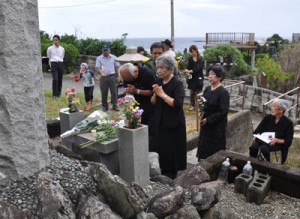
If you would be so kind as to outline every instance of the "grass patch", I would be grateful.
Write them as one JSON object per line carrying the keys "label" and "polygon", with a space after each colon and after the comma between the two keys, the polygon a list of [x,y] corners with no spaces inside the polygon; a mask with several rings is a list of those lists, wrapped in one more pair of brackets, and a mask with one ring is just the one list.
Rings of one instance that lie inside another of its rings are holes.
{"label": "grass patch", "polygon": [[289,149],[288,156],[286,161],[284,165],[292,167],[296,167],[300,168],[300,139],[298,138],[294,138],[292,146]]}
{"label": "grass patch", "polygon": [[[45,102],[46,120],[50,120],[59,117],[59,110],[62,108],[67,108],[67,102],[64,93],[63,93],[61,97],[54,99],[52,99],[52,90],[48,89],[45,89],[44,92]],[[93,112],[94,111],[100,109],[100,100],[99,98],[95,98],[93,103],[92,110],[88,112],[85,112],[85,116],[87,116]],[[77,95],[80,100],[81,105],[79,108],[82,110],[84,110],[86,106],[85,102],[84,93],[82,92],[77,92]]]}

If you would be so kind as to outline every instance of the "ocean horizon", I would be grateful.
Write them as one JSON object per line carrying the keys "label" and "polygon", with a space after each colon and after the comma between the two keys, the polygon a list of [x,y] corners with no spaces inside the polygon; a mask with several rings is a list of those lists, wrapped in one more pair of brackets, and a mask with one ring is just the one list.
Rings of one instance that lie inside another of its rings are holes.
{"label": "ocean horizon", "polygon": [[[201,53],[204,51],[205,39],[205,37],[175,37],[175,50],[173,51],[177,52],[179,51],[183,53],[184,49],[187,48],[187,49],[192,45],[196,45]],[[132,46],[136,47],[141,46],[148,52],[150,52],[150,46],[155,42],[160,42],[165,40],[167,38],[163,37],[157,37],[153,38],[126,38],[125,42],[124,42],[126,46]],[[267,39],[268,37],[255,36],[255,41],[263,41]],[[171,40],[170,37],[169,40]]]}
{"label": "ocean horizon", "polygon": [[[200,52],[204,51],[203,45],[205,45],[205,38],[203,37],[175,37],[175,45],[174,43],[175,52],[179,52],[177,51],[183,52],[186,47],[187,49],[192,45],[196,45],[200,51]],[[154,38],[126,38],[125,42],[124,42],[126,46],[136,46],[134,47],[143,46],[146,51],[150,52],[150,46],[155,42],[160,42],[165,40],[167,38],[161,37],[158,37]]]}

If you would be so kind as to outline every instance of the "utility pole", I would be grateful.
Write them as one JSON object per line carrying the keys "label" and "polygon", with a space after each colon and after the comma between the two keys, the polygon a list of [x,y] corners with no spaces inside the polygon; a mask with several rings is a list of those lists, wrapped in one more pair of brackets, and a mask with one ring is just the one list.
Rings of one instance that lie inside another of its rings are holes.
{"label": "utility pole", "polygon": [[171,0],[171,41],[173,45],[173,51],[175,51],[175,45],[174,30],[174,5],[173,0]]}

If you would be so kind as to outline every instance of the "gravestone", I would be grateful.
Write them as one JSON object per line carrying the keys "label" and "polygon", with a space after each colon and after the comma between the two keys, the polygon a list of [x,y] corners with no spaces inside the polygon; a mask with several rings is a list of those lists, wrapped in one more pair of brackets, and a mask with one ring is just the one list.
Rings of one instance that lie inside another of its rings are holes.
{"label": "gravestone", "polygon": [[1,75],[0,84],[0,163],[1,183],[5,183],[11,180],[29,176],[45,167],[49,162],[49,150],[47,140],[47,136],[43,88],[43,80],[41,58],[37,0],[1,0],[0,5],[0,73]]}

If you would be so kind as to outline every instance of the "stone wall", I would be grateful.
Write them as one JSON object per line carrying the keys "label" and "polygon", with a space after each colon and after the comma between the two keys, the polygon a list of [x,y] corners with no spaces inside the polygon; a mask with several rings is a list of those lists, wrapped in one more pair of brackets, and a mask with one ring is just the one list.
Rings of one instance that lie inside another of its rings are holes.
{"label": "stone wall", "polygon": [[[245,85],[245,98],[244,109],[248,109],[252,112],[261,113],[263,113],[263,104],[269,101],[274,98],[278,97],[281,93],[266,89],[265,88],[249,86],[250,85]],[[228,90],[232,99],[237,96],[241,97],[243,93],[243,87],[244,86],[240,85],[238,86],[229,88]],[[288,102],[290,107],[296,103],[296,97],[295,95],[293,96],[286,96],[285,98]],[[231,102],[230,108],[241,108],[242,104],[242,99],[235,102]],[[288,114],[289,117],[294,118],[295,116],[295,110],[293,109]],[[270,110],[271,105],[270,103],[267,112],[268,113],[272,112]],[[225,81],[223,83],[225,86],[230,84]]]}
{"label": "stone wall", "polygon": [[242,153],[248,153],[250,145],[251,145],[253,136],[252,137],[253,129],[251,115],[249,110],[241,110],[243,111],[239,111],[228,117],[228,121],[226,137],[226,149],[232,151]]}
{"label": "stone wall", "polygon": [[38,17],[38,7],[37,0],[16,0],[12,1],[8,0],[2,0],[0,10],[0,72],[1,76],[0,85],[0,174],[0,181],[4,183],[14,179],[30,176],[44,168],[49,162],[49,150],[47,142],[47,137],[44,100],[43,87],[43,81],[40,50],[40,41]]}

